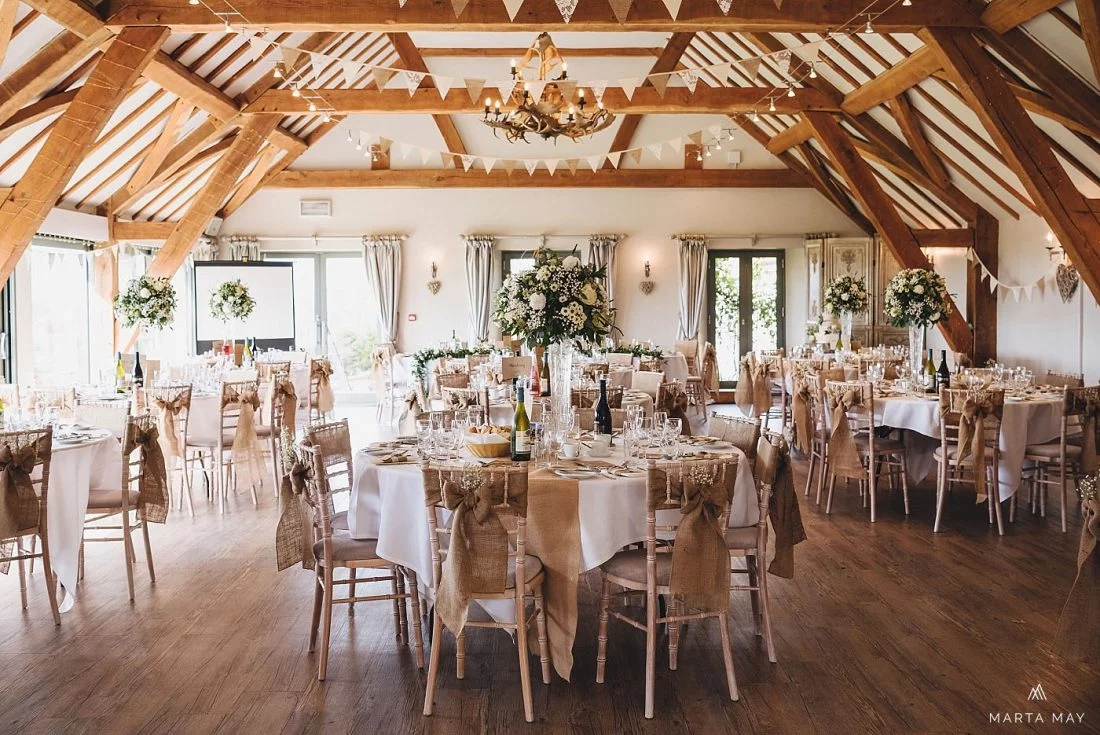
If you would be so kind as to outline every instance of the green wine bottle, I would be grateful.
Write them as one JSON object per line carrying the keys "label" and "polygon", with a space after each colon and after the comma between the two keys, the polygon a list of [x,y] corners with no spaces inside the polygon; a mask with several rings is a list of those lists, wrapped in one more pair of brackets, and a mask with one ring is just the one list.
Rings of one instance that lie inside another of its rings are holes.
{"label": "green wine bottle", "polygon": [[531,457],[531,442],[530,425],[524,402],[524,387],[518,387],[516,405],[513,421],[510,453],[512,461],[529,461]]}
{"label": "green wine bottle", "polygon": [[924,368],[924,382],[927,389],[934,392],[937,388],[937,377],[936,367],[933,358],[933,349],[929,348],[926,362]]}

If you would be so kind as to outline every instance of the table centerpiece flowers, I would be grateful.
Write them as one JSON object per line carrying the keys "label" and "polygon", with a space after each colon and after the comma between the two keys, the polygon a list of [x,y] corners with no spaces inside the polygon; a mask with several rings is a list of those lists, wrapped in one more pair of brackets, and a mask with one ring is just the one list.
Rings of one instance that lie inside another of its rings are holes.
{"label": "table centerpiece flowers", "polygon": [[145,331],[149,329],[160,331],[170,326],[173,322],[178,299],[175,289],[168,278],[143,275],[129,281],[125,289],[115,296],[114,303],[114,310],[120,324],[125,328],[137,328],[138,336],[135,345],[135,377],[139,374],[141,339]]}
{"label": "table centerpiece flowers", "polygon": [[918,375],[921,369],[926,328],[946,319],[952,307],[944,278],[930,269],[902,269],[891,279],[885,291],[884,308],[886,318],[893,326],[909,328],[909,362],[914,375]]}
{"label": "table centerpiece flowers", "polygon": [[846,275],[832,280],[826,285],[823,298],[823,304],[829,312],[839,317],[841,322],[841,337],[837,349],[852,349],[852,343],[851,339],[853,318],[855,314],[866,312],[869,302],[869,295],[864,279]]}
{"label": "table centerpiece flowers", "polygon": [[[242,322],[252,314],[256,305],[255,299],[251,295],[249,289],[239,278],[221,283],[211,294],[209,302],[210,315],[228,325],[229,322]],[[224,340],[230,350],[229,355],[233,354],[232,338]]]}

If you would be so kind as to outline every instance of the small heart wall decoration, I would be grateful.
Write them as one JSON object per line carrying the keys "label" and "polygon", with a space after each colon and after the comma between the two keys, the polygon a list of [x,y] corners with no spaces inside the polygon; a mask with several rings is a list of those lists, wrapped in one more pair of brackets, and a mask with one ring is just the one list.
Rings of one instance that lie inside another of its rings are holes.
{"label": "small heart wall decoration", "polygon": [[1065,263],[1060,263],[1057,267],[1055,277],[1056,282],[1061,298],[1064,303],[1068,303],[1073,297],[1079,285],[1080,279],[1078,271],[1073,265]]}

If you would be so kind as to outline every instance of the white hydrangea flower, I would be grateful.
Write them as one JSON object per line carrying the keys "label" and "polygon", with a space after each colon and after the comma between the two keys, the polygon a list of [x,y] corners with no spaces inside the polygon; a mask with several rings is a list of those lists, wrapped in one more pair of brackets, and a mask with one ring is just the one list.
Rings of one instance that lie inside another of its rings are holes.
{"label": "white hydrangea flower", "polygon": [[535,292],[529,297],[528,302],[533,310],[540,311],[546,307],[546,297],[541,293]]}

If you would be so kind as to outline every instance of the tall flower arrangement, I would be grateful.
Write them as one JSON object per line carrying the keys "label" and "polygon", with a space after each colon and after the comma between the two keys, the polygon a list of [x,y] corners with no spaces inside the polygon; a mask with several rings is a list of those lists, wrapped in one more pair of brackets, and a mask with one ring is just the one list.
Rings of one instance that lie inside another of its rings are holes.
{"label": "tall flower arrangement", "polygon": [[244,320],[250,316],[256,305],[255,299],[251,296],[248,288],[239,279],[223,282],[211,295],[209,303],[211,316],[223,322],[228,322],[234,320]]}
{"label": "tall flower arrangement", "polygon": [[543,247],[534,251],[535,267],[529,270],[510,275],[504,282],[496,297],[493,318],[504,334],[521,337],[530,348],[568,342],[586,351],[611,332],[614,314],[603,285],[605,269],[582,264],[575,252],[563,258]]}
{"label": "tall flower arrangement", "polygon": [[925,327],[939,323],[949,315],[951,307],[945,281],[939,274],[927,269],[905,269],[897,273],[888,284],[885,295],[885,314],[888,320],[893,326],[900,327],[916,326]]}
{"label": "tall flower arrangement", "polygon": [[827,310],[835,315],[863,313],[868,307],[869,296],[864,279],[845,275],[832,280],[826,286],[824,293],[823,303]]}
{"label": "tall flower arrangement", "polygon": [[174,288],[167,278],[143,276],[128,281],[127,288],[116,296],[114,302],[115,313],[124,328],[150,328],[161,330],[169,326],[173,320],[177,302],[177,296]]}

